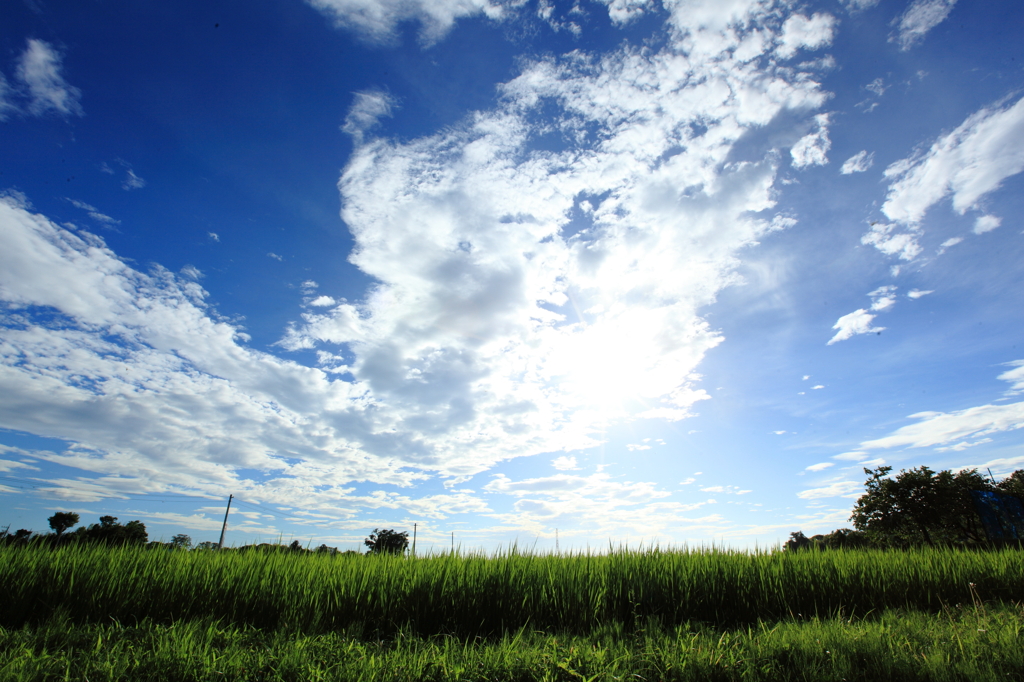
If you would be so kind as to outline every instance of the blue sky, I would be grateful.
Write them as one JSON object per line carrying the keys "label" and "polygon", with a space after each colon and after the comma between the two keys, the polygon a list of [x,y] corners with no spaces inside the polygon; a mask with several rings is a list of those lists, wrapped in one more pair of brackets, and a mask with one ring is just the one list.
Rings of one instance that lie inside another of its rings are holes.
{"label": "blue sky", "polygon": [[1024,466],[1024,338],[1021,333],[1024,263],[1024,9],[1016,4],[939,0],[796,3],[773,0],[277,0],[247,5],[210,0],[167,4],[24,0],[6,3],[0,30],[0,487],[5,509],[0,525],[41,530],[56,510],[143,520],[155,540],[185,531],[197,541],[217,539],[228,493],[236,495],[226,542],[293,540],[355,549],[375,526],[417,531],[420,548],[496,548],[512,542],[545,550],[621,544],[771,546],[798,529],[810,534],[844,527],[869,467],[990,468],[997,478]]}

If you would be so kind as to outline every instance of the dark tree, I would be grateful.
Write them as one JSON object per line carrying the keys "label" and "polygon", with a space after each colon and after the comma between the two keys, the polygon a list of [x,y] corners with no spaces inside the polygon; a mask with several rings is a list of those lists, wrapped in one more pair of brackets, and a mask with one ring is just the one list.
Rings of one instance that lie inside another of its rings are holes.
{"label": "dark tree", "polygon": [[137,520],[130,521],[123,525],[118,523],[116,517],[108,516],[102,516],[99,524],[92,524],[87,528],[79,528],[73,535],[78,539],[90,542],[96,542],[113,546],[128,545],[145,545],[148,540],[148,534],[143,523]]}
{"label": "dark tree", "polygon": [[888,477],[893,467],[883,466],[875,470],[863,469],[869,477],[865,484],[867,493],[859,498],[851,516],[855,528],[879,544],[910,545],[925,543],[930,545],[945,544],[974,544],[983,542],[986,536],[977,514],[970,494],[970,490],[993,490],[994,486],[974,469],[953,473],[946,469],[937,473],[925,466],[909,470],[903,470],[894,477]]}
{"label": "dark tree", "polygon": [[403,554],[409,546],[408,532],[397,532],[391,529],[375,529],[364,542],[364,545],[368,547],[367,554]]}
{"label": "dark tree", "polygon": [[1015,496],[1024,501],[1024,469],[1018,469],[995,485],[998,491]]}
{"label": "dark tree", "polygon": [[170,543],[173,548],[187,550],[192,548],[192,540],[190,536],[186,534],[175,534],[172,538]]}
{"label": "dark tree", "polygon": [[50,527],[55,533],[58,542],[64,532],[75,525],[79,522],[79,514],[72,512],[57,512],[47,519]]}

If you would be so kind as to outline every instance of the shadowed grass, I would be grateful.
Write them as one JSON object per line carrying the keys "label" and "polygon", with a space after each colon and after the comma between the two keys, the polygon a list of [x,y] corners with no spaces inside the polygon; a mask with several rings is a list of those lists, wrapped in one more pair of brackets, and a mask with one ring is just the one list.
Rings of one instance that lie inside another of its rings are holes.
{"label": "shadowed grass", "polygon": [[192,680],[437,680],[581,680],[794,681],[799,680],[991,682],[1024,679],[1024,649],[1021,645],[1022,613],[1018,606],[990,606],[984,610],[969,607],[928,615],[918,612],[887,611],[869,619],[788,620],[772,625],[763,623],[725,631],[687,624],[665,629],[653,623],[630,632],[615,623],[598,628],[587,636],[557,635],[524,629],[493,640],[468,641],[444,636],[425,638],[400,633],[390,641],[362,641],[344,633],[309,635],[221,625],[213,621],[187,621],[168,626],[147,622],[136,625],[74,625],[59,617],[36,628],[0,630],[0,682],[55,679],[187,681]]}

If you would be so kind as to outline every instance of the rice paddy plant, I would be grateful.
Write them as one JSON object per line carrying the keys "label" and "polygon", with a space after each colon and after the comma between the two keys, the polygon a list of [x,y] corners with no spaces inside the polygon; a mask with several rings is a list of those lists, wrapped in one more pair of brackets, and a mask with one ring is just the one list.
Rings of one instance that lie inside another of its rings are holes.
{"label": "rice paddy plant", "polygon": [[998,605],[979,610],[968,607],[929,615],[919,612],[885,611],[870,619],[788,619],[774,625],[763,622],[724,631],[694,623],[665,628],[653,622],[632,631],[619,624],[608,624],[585,636],[546,633],[524,628],[491,640],[466,640],[448,636],[420,637],[401,630],[391,641],[362,640],[337,632],[314,635],[227,625],[208,619],[161,625],[148,621],[129,626],[115,623],[76,625],[59,616],[34,628],[0,629],[0,682],[56,679],[185,681],[194,680],[385,680],[389,681],[508,680],[618,681],[622,680],[703,681],[815,681],[820,680],[926,682],[955,681],[986,682],[1024,680],[1024,649],[1021,645],[1022,614],[1019,606]]}
{"label": "rice paddy plant", "polygon": [[272,552],[193,552],[69,546],[60,548],[0,548],[0,625],[10,628],[46,622],[59,613],[74,624],[118,622],[127,625],[147,620],[162,624],[205,619],[260,628],[312,634],[358,630],[368,637],[390,638],[403,631],[422,636],[495,637],[522,629],[585,634],[613,622],[637,630],[653,622],[669,628],[686,622],[722,628],[783,619],[860,615],[898,608],[939,612],[943,607],[982,601],[1007,603],[1024,600],[1024,556],[1020,550],[984,551],[929,549],[893,552],[870,550],[797,553],[657,550],[595,554],[534,555],[513,549],[494,555],[443,555],[412,559],[395,556],[333,556]]}

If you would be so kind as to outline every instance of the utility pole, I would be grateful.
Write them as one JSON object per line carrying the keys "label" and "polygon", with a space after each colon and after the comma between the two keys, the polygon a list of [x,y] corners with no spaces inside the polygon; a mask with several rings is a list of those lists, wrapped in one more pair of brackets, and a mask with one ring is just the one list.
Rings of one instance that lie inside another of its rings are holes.
{"label": "utility pole", "polygon": [[451,551],[454,556],[454,531],[452,531],[451,536],[452,539],[451,544]]}
{"label": "utility pole", "polygon": [[559,545],[558,530],[556,527],[556,554],[560,553],[559,552]]}
{"label": "utility pole", "polygon": [[416,547],[417,525],[419,524],[415,523],[414,524],[414,535],[412,549],[412,556],[415,557]]}
{"label": "utility pole", "polygon": [[229,494],[229,498],[222,527],[222,531],[220,536],[220,540],[218,545],[218,549],[222,549],[223,547],[224,540],[226,529],[229,511],[230,511],[231,502],[233,498],[233,494]]}
{"label": "utility pole", "polygon": [[992,481],[994,485],[996,482],[990,468],[986,468]]}

